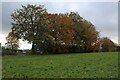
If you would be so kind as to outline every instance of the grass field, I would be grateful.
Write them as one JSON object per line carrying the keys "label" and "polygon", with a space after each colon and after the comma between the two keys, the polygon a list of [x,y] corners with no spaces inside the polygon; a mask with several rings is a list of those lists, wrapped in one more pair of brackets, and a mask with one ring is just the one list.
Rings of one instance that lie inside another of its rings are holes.
{"label": "grass field", "polygon": [[52,55],[27,55],[9,56],[4,56],[3,59],[2,77],[5,78],[71,78],[69,77],[76,78],[117,78],[118,74],[118,53],[116,52],[109,52],[105,53],[94,53],[76,54],[70,54]]}

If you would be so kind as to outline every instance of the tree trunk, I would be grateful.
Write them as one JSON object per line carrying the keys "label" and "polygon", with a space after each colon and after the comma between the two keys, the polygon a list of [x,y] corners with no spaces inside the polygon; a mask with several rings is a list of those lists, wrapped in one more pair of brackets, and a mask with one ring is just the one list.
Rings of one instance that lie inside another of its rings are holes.
{"label": "tree trunk", "polygon": [[84,52],[87,52],[87,46],[88,46],[86,41],[84,41]]}
{"label": "tree trunk", "polygon": [[35,42],[33,42],[32,45],[32,54],[36,53],[35,52]]}
{"label": "tree trunk", "polygon": [[84,44],[84,52],[86,52],[86,46]]}

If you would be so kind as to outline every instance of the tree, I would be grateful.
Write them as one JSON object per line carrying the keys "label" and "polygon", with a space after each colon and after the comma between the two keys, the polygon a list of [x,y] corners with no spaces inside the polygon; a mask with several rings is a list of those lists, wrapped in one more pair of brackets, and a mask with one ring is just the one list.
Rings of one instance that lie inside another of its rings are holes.
{"label": "tree", "polygon": [[120,52],[120,45],[117,45],[117,47],[116,51]]}
{"label": "tree", "polygon": [[17,37],[21,39],[29,41],[29,43],[32,43],[32,51],[35,52],[38,47],[37,47],[35,46],[39,46],[39,47],[42,46],[42,43],[46,42],[44,41],[47,36],[48,38],[47,33],[47,29],[48,31],[47,25],[47,21],[45,15],[46,13],[47,15],[47,12],[45,8],[43,7],[45,6],[39,5],[40,6],[34,5],[29,5],[29,4],[26,6],[22,6],[22,8],[17,10],[13,12],[11,16],[12,16],[12,21],[13,19],[12,26],[13,26],[12,29],[15,35],[16,34],[20,34]]}
{"label": "tree", "polygon": [[83,40],[84,50],[86,52],[90,52],[97,51],[99,49],[100,45],[99,38],[100,40],[99,36],[99,32],[97,31],[96,31],[95,27],[92,23],[85,20],[84,23],[85,23],[83,32],[81,38]]}
{"label": "tree", "polygon": [[49,28],[50,32],[50,34],[53,38],[54,44],[53,43],[54,47],[53,45],[54,49],[53,47],[53,52],[57,53],[68,52],[68,46],[72,44],[74,40],[74,37],[75,33],[72,27],[72,19],[66,15],[64,14],[49,14],[46,16],[48,16],[50,24],[49,26],[50,30]]}
{"label": "tree", "polygon": [[8,49],[15,50],[17,50],[19,47],[19,38],[16,37],[16,34],[15,36],[13,32],[9,32],[8,36],[6,37],[7,43],[6,44]]}
{"label": "tree", "polygon": [[76,33],[75,39],[76,41],[76,49],[77,47],[80,49],[77,49],[79,53],[80,52],[89,52],[98,50],[100,45],[99,44],[99,32],[97,31],[96,30],[94,25],[90,22],[84,19],[77,13],[71,12],[69,15],[72,19],[74,23],[73,26]]}
{"label": "tree", "polygon": [[100,39],[101,43],[102,50],[103,52],[107,52],[116,51],[116,46],[112,40],[111,41],[108,37],[104,37]]}

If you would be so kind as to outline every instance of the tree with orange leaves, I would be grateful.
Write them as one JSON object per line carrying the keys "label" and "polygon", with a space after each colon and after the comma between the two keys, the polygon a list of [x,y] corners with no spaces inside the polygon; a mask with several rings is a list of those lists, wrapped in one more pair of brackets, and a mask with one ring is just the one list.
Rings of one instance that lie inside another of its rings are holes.
{"label": "tree with orange leaves", "polygon": [[72,19],[66,15],[64,14],[48,14],[48,15],[50,22],[50,27],[49,25],[51,32],[50,34],[54,37],[54,43],[55,41],[53,52],[61,52],[59,53],[64,52],[69,52],[67,50],[68,46],[73,44],[74,42],[74,37],[75,33],[72,27],[73,26],[72,21]]}

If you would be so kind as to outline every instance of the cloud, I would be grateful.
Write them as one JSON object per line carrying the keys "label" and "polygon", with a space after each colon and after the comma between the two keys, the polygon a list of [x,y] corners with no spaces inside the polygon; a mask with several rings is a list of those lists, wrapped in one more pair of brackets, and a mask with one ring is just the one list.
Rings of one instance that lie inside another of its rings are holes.
{"label": "cloud", "polygon": [[79,7],[77,4],[70,4],[69,7],[69,11],[77,11]]}
{"label": "cloud", "polygon": [[19,49],[23,49],[21,50],[27,49],[31,49],[32,47],[32,45],[27,43],[29,42],[28,41],[24,41],[20,40],[19,46],[20,45]]}
{"label": "cloud", "polygon": [[0,42],[2,46],[5,46],[6,41],[6,37],[5,36],[7,35],[4,35],[0,34]]}
{"label": "cloud", "polygon": [[111,38],[114,42],[118,43],[118,7],[117,3],[113,3],[109,2],[105,3],[104,2],[98,3],[94,2],[94,3],[87,5],[90,7],[88,8],[87,8],[83,11],[82,16],[86,19],[90,21],[96,26],[97,30],[101,32],[101,37],[107,36]]}

